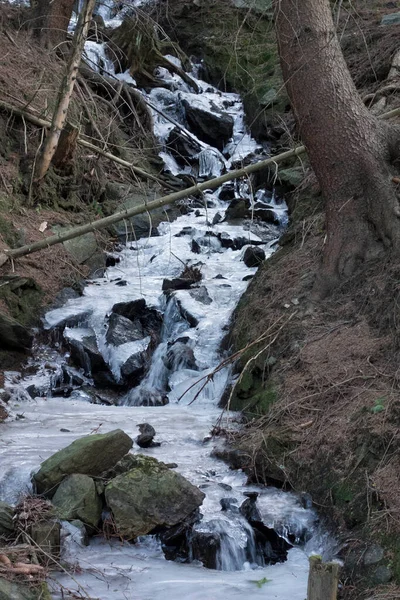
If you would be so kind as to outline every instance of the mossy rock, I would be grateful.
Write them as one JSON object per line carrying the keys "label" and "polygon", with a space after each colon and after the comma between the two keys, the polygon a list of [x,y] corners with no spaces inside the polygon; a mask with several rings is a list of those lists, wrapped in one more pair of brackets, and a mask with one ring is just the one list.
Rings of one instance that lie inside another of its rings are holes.
{"label": "mossy rock", "polygon": [[0,277],[0,298],[5,302],[12,317],[17,320],[23,325],[27,326],[35,324],[38,320],[42,305],[43,297],[43,292],[34,279],[27,277],[21,277],[17,275],[5,275]]}
{"label": "mossy rock", "polygon": [[166,465],[153,458],[142,455],[133,455],[131,459],[132,468],[126,473],[118,476],[106,486],[105,494],[107,506],[111,509],[118,533],[128,539],[132,539],[149,533],[159,526],[170,527],[179,523],[191,514],[201,505],[204,498],[204,493],[179,474],[168,469]]}
{"label": "mossy rock", "polygon": [[100,498],[97,493],[95,484],[92,478],[83,474],[73,474],[66,478],[60,485],[52,500],[60,519],[70,521],[77,519],[81,521],[86,525],[96,528],[101,518],[102,508],[102,503]]}
{"label": "mossy rock", "polygon": [[119,460],[128,453],[133,444],[132,439],[121,430],[117,429],[105,434],[99,434],[91,435],[78,439],[43,462],[40,469],[32,478],[38,494],[44,494],[51,498],[55,493],[59,485],[67,475],[80,474],[91,476],[97,476],[116,465]]}
{"label": "mossy rock", "polygon": [[20,583],[12,582],[0,577],[0,600],[51,600],[51,596],[47,584],[43,582],[37,585],[31,585],[33,584],[25,585]]}
{"label": "mossy rock", "polygon": [[13,508],[4,502],[0,502],[0,538],[8,539],[13,535],[14,531],[14,516],[15,512]]}
{"label": "mossy rock", "polygon": [[28,349],[32,346],[33,338],[33,333],[16,320],[0,312],[0,348],[5,349],[24,350]]}

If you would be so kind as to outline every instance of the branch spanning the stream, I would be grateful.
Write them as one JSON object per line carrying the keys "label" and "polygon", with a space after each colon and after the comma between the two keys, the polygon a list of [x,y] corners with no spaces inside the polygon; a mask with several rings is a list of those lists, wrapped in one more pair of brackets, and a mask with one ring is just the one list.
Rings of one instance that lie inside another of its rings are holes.
{"label": "branch spanning the stream", "polygon": [[[34,243],[25,245],[19,248],[0,252],[0,266],[11,260],[33,253],[91,232],[103,229],[123,220],[168,205],[173,204],[192,195],[206,191],[216,189],[226,182],[257,172],[300,155],[306,153],[306,147],[302,145],[293,149],[264,160],[230,172],[165,196],[161,198],[140,206],[117,212],[109,216],[87,224],[73,228],[66,232],[53,235]],[[158,179],[131,164],[78,137],[78,143],[118,163],[128,167],[140,175],[152,179]],[[41,127],[50,127],[50,123],[30,113],[15,107],[1,100],[0,107],[23,117],[32,123]],[[400,115],[400,107],[380,116],[386,120]]]}

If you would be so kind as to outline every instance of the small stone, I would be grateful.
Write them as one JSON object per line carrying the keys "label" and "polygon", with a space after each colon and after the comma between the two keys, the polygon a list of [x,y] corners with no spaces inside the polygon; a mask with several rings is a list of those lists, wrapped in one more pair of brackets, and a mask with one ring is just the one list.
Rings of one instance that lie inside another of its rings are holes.
{"label": "small stone", "polygon": [[381,561],[384,556],[384,552],[383,548],[378,545],[374,544],[368,548],[364,554],[363,558],[363,562],[365,566],[369,566],[377,563]]}

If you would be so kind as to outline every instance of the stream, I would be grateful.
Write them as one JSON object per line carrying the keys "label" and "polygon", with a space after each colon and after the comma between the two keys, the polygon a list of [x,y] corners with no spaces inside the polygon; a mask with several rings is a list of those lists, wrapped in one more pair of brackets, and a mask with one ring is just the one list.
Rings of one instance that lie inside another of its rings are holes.
{"label": "stream", "polygon": [[[31,491],[30,476],[42,461],[77,438],[95,431],[103,433],[120,427],[135,440],[140,422],[153,425],[159,446],[132,449],[168,463],[177,463],[177,470],[206,494],[201,510],[200,530],[218,535],[222,541],[216,569],[207,569],[198,561],[187,563],[165,560],[158,536],[144,536],[134,544],[94,537],[86,547],[77,528],[64,524],[63,561],[76,566],[73,576],[59,572],[50,583],[55,599],[90,596],[99,600],[163,600],[175,598],[218,600],[233,598],[267,597],[282,600],[303,600],[306,596],[309,554],[316,553],[332,559],[333,541],[319,526],[317,513],[296,495],[270,487],[247,485],[247,476],[214,457],[212,451],[225,442],[209,435],[214,426],[240,428],[241,415],[225,411],[221,417],[220,398],[233,376],[228,365],[203,384],[225,356],[220,348],[233,311],[258,267],[246,266],[243,257],[251,246],[263,250],[266,258],[272,254],[287,221],[286,204],[264,189],[253,191],[250,182],[240,181],[187,202],[186,213],[174,220],[162,222],[156,231],[149,226],[149,236],[134,240],[128,227],[126,242],[110,254],[111,265],[101,277],[87,281],[81,296],[72,298],[45,314],[43,326],[53,337],[53,345],[36,344],[27,374],[6,372],[6,385],[11,395],[8,420],[2,427],[0,499],[14,504],[22,494]],[[196,95],[180,77],[160,68],[157,75],[166,85],[143,94],[153,107],[155,133],[161,143],[165,170],[203,180],[267,155],[269,151],[252,139],[246,129],[242,101],[237,94],[221,92],[199,78],[200,66],[195,64],[190,74],[201,90]],[[263,523],[294,543],[285,562],[267,565],[261,556],[249,551],[253,534],[247,520],[236,511],[221,511],[221,501],[229,497],[239,507],[249,491],[258,492],[257,504]],[[191,109],[232,125],[230,138],[213,146],[194,132],[187,117]],[[114,72],[102,44],[86,42],[86,56],[94,63]],[[177,123],[184,141],[190,140],[192,150],[185,159],[170,150],[169,140]],[[225,218],[230,202],[244,198],[249,207],[250,219]],[[138,311],[138,320],[128,317],[142,333],[127,339],[121,332],[121,321],[131,310]],[[185,289],[170,282],[180,278],[185,267],[202,278]],[[108,24],[117,25],[120,21],[103,12]],[[128,73],[115,76],[134,85]],[[143,356],[151,356],[150,364],[143,366]]]}

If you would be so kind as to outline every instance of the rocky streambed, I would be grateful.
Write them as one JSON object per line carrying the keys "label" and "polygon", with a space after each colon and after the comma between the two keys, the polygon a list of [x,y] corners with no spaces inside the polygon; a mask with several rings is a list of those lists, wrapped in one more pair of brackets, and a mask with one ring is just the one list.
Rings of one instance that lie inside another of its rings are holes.
{"label": "rocky streambed", "polygon": [[[147,236],[137,237],[133,222],[126,222],[124,241],[110,253],[104,276],[87,281],[81,294],[72,292],[45,314],[43,325],[48,341],[41,332],[23,373],[7,372],[2,396],[10,416],[2,428],[0,499],[17,508],[25,494],[38,493],[54,507],[53,523],[59,523],[61,561],[69,566],[52,574],[50,585],[54,598],[92,597],[102,600],[130,598],[155,600],[175,597],[220,599],[265,595],[264,585],[277,600],[304,600],[308,570],[308,555],[313,551],[329,553],[329,538],[320,532],[317,515],[301,497],[269,487],[248,485],[246,475],[217,459],[214,449],[225,444],[215,433],[240,426],[241,415],[219,409],[222,396],[233,375],[221,347],[232,312],[261,261],[271,255],[287,219],[285,204],[261,182],[243,180],[188,200],[181,208],[182,215],[172,222],[166,220],[155,228],[149,215]],[[196,84],[196,94],[181,77],[164,69],[156,73],[163,86],[142,94],[154,107],[155,128],[166,170],[175,176],[205,179],[264,154],[269,150],[256,143],[246,130],[242,102],[237,94],[224,94],[198,78],[196,68],[189,75]],[[106,60],[103,43],[87,46],[93,60]],[[14,508],[4,508],[9,517],[6,537],[15,535]],[[135,85],[128,73],[120,75],[128,84]]]}

